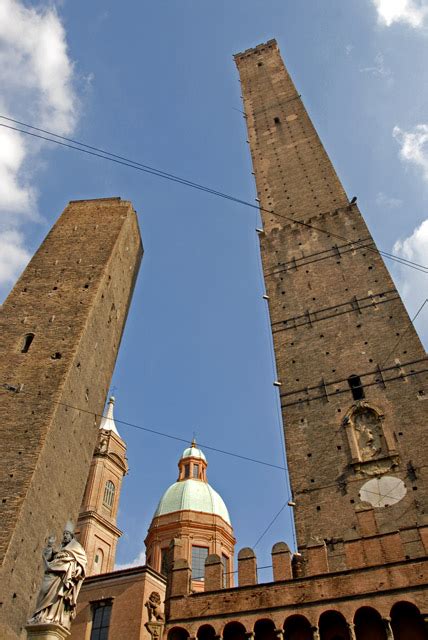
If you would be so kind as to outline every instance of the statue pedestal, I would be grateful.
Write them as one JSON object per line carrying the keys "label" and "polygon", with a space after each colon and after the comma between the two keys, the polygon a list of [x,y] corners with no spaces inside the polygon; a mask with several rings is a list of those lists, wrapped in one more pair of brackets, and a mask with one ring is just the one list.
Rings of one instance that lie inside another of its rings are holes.
{"label": "statue pedestal", "polygon": [[37,623],[31,624],[32,623],[26,625],[27,636],[28,640],[66,640],[71,634],[71,632],[60,625],[56,623]]}
{"label": "statue pedestal", "polygon": [[148,622],[144,624],[150,635],[152,640],[162,640],[163,633],[164,627],[164,622]]}

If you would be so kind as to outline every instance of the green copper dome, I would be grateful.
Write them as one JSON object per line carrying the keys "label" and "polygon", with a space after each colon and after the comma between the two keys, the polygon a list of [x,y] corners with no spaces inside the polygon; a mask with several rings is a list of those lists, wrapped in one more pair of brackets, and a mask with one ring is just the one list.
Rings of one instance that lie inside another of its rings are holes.
{"label": "green copper dome", "polygon": [[155,512],[154,517],[185,510],[218,515],[230,525],[231,525],[229,514],[225,504],[223,500],[220,496],[208,483],[197,480],[187,479],[175,483],[168,488],[162,497]]}

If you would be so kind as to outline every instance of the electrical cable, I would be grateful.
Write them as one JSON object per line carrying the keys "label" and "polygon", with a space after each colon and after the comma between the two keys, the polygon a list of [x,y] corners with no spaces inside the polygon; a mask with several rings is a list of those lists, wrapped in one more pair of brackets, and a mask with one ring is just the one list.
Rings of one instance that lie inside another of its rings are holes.
{"label": "electrical cable", "polygon": [[[138,170],[142,172],[190,187],[233,202],[259,210],[328,235],[355,244],[359,244],[360,240],[352,241],[345,237],[285,215],[276,212],[231,195],[150,166],[81,142],[71,139],[5,116],[0,114],[0,118],[17,123],[21,125],[57,138],[57,140],[16,127],[0,123],[0,126],[15,131],[93,156],[113,162],[117,164]],[[428,274],[428,267],[408,260],[377,248],[365,247],[369,250],[401,264]],[[343,206],[353,206],[347,203]],[[68,142],[60,142],[64,139]],[[326,211],[321,213],[330,213]]]}
{"label": "electrical cable", "polygon": [[[198,443],[198,445],[205,449],[254,463],[277,469],[283,471],[284,467],[256,459],[229,451],[221,449],[202,443]],[[125,421],[114,416],[114,421],[124,426],[136,429],[171,439],[188,444],[191,441],[187,438],[184,438],[146,427]],[[52,399],[51,403],[56,404],[101,418],[106,417],[102,414],[97,414],[96,412],[69,404],[61,401]],[[26,390],[20,390],[16,388],[8,383],[4,383],[0,385],[0,389],[16,393],[36,396],[36,394],[32,394]]]}
{"label": "electrical cable", "polygon": [[380,366],[381,371],[382,370],[392,354],[394,352],[404,336],[406,335],[412,326],[413,326],[416,319],[421,312],[428,301],[427,297],[421,305],[416,313],[413,318],[411,318],[408,326],[404,332],[399,338],[391,350],[388,355]]}
{"label": "electrical cable", "polygon": [[[280,440],[283,460],[285,481],[286,492],[288,496],[286,500],[286,505],[292,500],[292,493],[289,475],[287,468],[286,456],[285,437],[282,418],[281,407],[281,402],[279,394],[275,387],[275,395],[276,417]],[[265,316],[270,355],[273,377],[275,381],[277,376],[272,330],[268,305],[266,303],[265,308]],[[265,285],[263,275],[263,268],[261,260],[261,255],[260,248],[257,242],[257,236],[255,236],[257,261],[258,270],[261,289],[260,295],[265,295]],[[296,535],[294,521],[291,506],[289,512],[290,528],[292,533],[294,548],[297,549]],[[257,219],[258,213],[256,213],[256,219],[255,223],[257,229]],[[264,536],[266,530],[258,541]]]}
{"label": "electrical cable", "polygon": [[288,501],[283,504],[281,508],[277,513],[263,532],[259,537],[256,542],[253,546],[253,550],[256,547],[275,522],[279,516],[288,504]]}

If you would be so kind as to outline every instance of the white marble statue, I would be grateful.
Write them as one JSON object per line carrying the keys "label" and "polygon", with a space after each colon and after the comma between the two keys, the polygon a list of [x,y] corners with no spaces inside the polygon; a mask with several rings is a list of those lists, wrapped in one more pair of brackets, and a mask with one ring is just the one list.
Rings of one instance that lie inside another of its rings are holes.
{"label": "white marble statue", "polygon": [[71,523],[67,523],[63,534],[63,538],[59,549],[54,549],[54,538],[49,538],[47,546],[43,551],[43,557],[45,568],[42,586],[39,593],[34,614],[28,624],[47,623],[56,623],[69,630],[73,618],[75,618],[77,597],[85,575],[87,560],[85,551],[78,541],[74,538],[73,527]]}

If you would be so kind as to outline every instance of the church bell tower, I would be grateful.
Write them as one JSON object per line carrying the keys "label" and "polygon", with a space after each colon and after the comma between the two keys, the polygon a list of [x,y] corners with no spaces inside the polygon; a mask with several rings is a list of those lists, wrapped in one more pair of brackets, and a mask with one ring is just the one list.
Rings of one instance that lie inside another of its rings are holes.
{"label": "church bell tower", "polygon": [[114,420],[113,410],[115,401],[115,397],[110,397],[106,414],[102,419],[100,425],[97,444],[93,457],[78,521],[78,539],[86,551],[88,558],[88,576],[108,572],[114,569],[117,542],[122,533],[117,527],[116,523],[122,480],[128,471],[125,443],[118,433]]}

